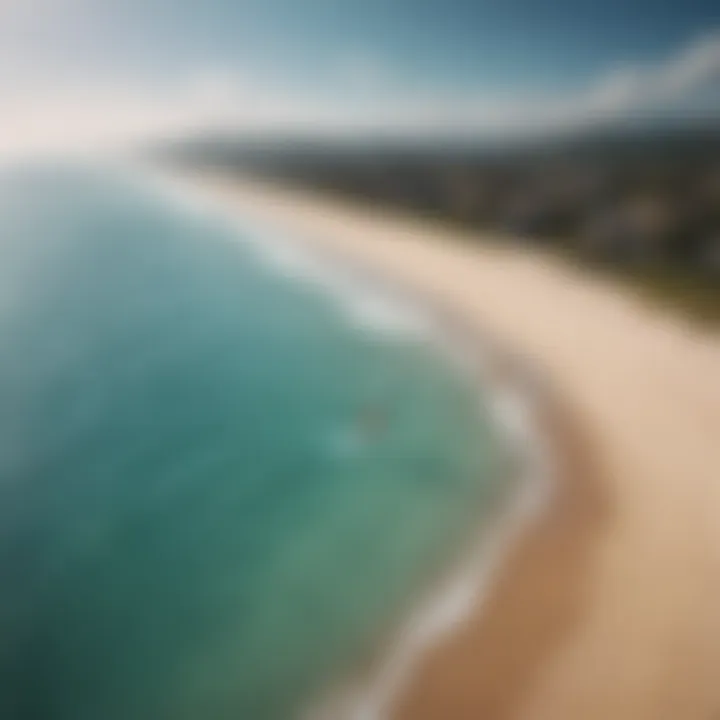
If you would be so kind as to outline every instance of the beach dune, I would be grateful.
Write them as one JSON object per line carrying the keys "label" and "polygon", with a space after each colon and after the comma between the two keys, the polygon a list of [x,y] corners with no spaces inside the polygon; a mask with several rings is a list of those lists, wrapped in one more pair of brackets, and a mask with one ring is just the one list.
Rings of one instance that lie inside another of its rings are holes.
{"label": "beach dune", "polygon": [[397,698],[393,715],[410,720],[518,717],[533,720],[707,720],[720,717],[720,499],[720,342],[717,336],[642,303],[629,291],[526,248],[505,247],[435,223],[375,211],[313,192],[198,174],[191,181],[239,213],[264,219],[293,231],[289,235],[374,270],[412,290],[438,299],[464,319],[532,362],[543,372],[555,401],[544,420],[560,460],[557,501],[524,541],[514,548],[485,605],[420,660],[412,681]]}

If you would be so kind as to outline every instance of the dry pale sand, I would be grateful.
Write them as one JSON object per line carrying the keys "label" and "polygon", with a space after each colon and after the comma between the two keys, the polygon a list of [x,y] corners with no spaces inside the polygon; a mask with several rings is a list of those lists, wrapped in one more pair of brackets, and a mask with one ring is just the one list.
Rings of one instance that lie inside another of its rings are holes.
{"label": "dry pale sand", "polygon": [[529,250],[466,242],[468,235],[430,222],[376,212],[315,193],[205,177],[201,185],[243,212],[255,213],[328,250],[375,269],[415,290],[435,297],[542,368],[560,402],[545,420],[563,439],[561,494],[543,522],[515,550],[486,605],[421,661],[412,683],[396,702],[395,716],[410,720],[491,720],[508,717],[536,720],[719,720],[720,716],[720,339],[642,304],[628,292]]}

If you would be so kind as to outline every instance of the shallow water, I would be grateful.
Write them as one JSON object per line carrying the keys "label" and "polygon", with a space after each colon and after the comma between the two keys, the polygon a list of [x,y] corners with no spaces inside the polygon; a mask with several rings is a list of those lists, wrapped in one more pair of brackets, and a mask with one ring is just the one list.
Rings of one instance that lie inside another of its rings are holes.
{"label": "shallow water", "polygon": [[354,287],[351,301],[342,283],[300,281],[302,262],[268,238],[154,191],[128,177],[99,168],[38,167],[2,170],[0,185],[0,718],[51,720],[288,719],[322,687],[366,658],[431,576],[476,525],[503,482],[500,447],[478,388],[426,338],[390,318],[377,298]]}

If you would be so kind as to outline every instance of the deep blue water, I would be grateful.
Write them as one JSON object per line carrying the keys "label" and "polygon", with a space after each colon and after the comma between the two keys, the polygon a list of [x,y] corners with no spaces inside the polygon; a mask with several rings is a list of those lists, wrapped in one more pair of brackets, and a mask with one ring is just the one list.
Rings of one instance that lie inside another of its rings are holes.
{"label": "deep blue water", "polygon": [[98,169],[33,167],[0,171],[0,719],[9,720],[187,720],[290,718],[332,678],[345,673],[374,646],[482,515],[499,483],[501,462],[478,390],[429,343],[359,327],[330,294],[276,271],[238,231],[219,217],[193,211],[122,176]]}

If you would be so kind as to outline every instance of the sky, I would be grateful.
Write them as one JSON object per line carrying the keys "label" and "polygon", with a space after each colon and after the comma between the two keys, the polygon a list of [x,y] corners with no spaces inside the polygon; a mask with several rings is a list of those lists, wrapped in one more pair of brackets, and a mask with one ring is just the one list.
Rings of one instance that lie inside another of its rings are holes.
{"label": "sky", "polygon": [[464,133],[489,135],[565,129],[601,120],[659,115],[710,116],[720,111],[720,3],[697,0],[363,0],[0,0],[0,151],[27,146],[110,143],[216,127],[244,130],[288,130],[339,133],[386,131],[403,134]]}

